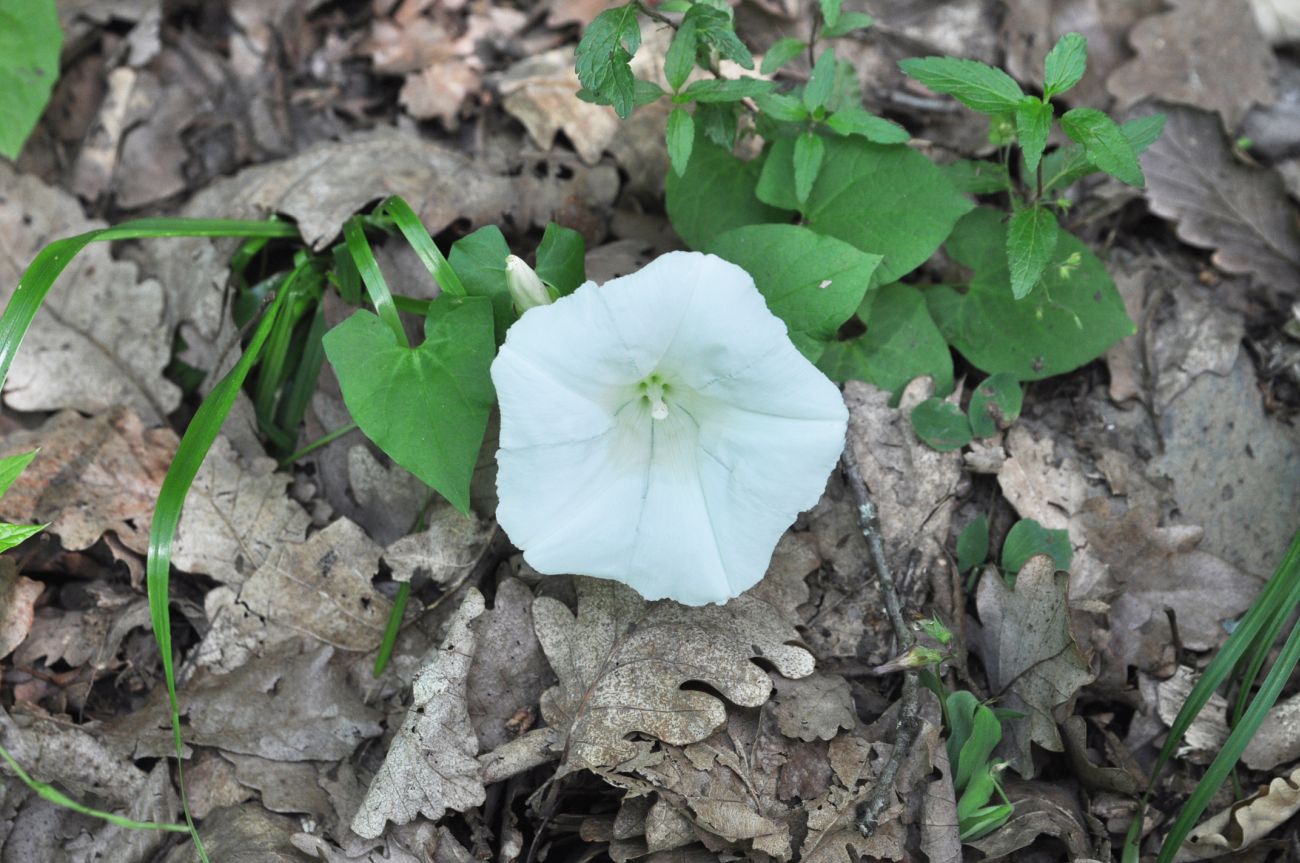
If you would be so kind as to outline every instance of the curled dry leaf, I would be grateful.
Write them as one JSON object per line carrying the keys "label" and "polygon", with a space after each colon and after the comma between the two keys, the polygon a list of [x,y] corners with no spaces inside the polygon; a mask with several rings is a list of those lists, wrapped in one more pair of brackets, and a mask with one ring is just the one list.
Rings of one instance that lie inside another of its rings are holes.
{"label": "curled dry leaf", "polygon": [[415,575],[422,575],[436,584],[446,586],[471,570],[481,558],[493,532],[492,526],[473,515],[464,516],[447,503],[433,506],[428,518],[428,527],[420,533],[407,535],[388,546],[382,557],[392,570],[392,577],[398,581],[410,581]]}
{"label": "curled dry leaf", "polygon": [[1173,10],[1143,19],[1134,26],[1128,36],[1138,56],[1113,72],[1107,79],[1107,86],[1125,108],[1149,97],[1218,111],[1227,130],[1235,130],[1252,104],[1268,105],[1274,98],[1273,80],[1278,63],[1260,32],[1248,0],[1172,0]]}
{"label": "curled dry leaf", "polygon": [[626,738],[637,732],[680,747],[705,739],[727,719],[723,701],[706,692],[681,689],[686,681],[703,681],[736,706],[758,706],[767,701],[772,688],[771,678],[752,660],[763,659],[788,678],[806,677],[814,670],[812,654],[797,646],[798,634],[774,606],[749,592],[721,606],[686,607],[670,601],[650,603],[619,582],[577,577],[577,615],[556,599],[541,596],[532,604],[537,634],[560,683],[543,694],[540,707],[547,723],[562,731],[566,756],[559,775],[582,769],[617,768],[647,757],[653,744]]}
{"label": "curled dry leaf", "polygon": [[1007,724],[1000,747],[1015,770],[1028,779],[1034,775],[1031,742],[1058,753],[1064,748],[1057,728],[1054,709],[1072,700],[1078,689],[1095,679],[1088,661],[1071,632],[1067,573],[1058,573],[1050,556],[1035,555],[1020,571],[1012,588],[995,568],[986,569],[977,588],[976,602],[981,624],[971,640],[972,649],[978,653],[986,669],[992,696],[1001,706],[1027,714],[1023,720]]}
{"label": "curled dry leaf", "polygon": [[1191,245],[1215,250],[1212,261],[1229,273],[1251,273],[1276,291],[1290,291],[1300,277],[1300,228],[1296,225],[1295,209],[1274,171],[1248,167],[1235,160],[1215,116],[1189,108],[1162,108],[1168,119],[1162,136],[1142,155],[1142,165],[1147,179],[1146,194],[1153,212],[1176,223],[1178,237]]}
{"label": "curled dry leaf", "polygon": [[1300,767],[1287,776],[1278,776],[1254,794],[1209,818],[1190,833],[1175,858],[1176,863],[1213,859],[1229,853],[1240,853],[1284,823],[1300,810]]}
{"label": "curled dry leaf", "polygon": [[[86,413],[98,413],[119,405],[130,406],[150,423],[161,422],[180,402],[180,389],[161,374],[171,357],[171,332],[164,313],[164,287],[154,280],[140,281],[136,264],[114,260],[106,244],[91,244],[73,260],[49,294],[29,330],[4,382],[5,403],[19,411],[48,411],[73,408]],[[43,246],[56,239],[105,226],[83,218],[80,203],[73,197],[0,163],[0,304],[8,302],[21,274]]]}
{"label": "curled dry leaf", "polygon": [[477,755],[478,745],[466,703],[466,682],[478,640],[471,624],[486,608],[483,595],[471,587],[451,623],[447,638],[413,683],[413,702],[352,823],[352,830],[362,837],[373,838],[382,834],[387,820],[402,826],[420,815],[436,821],[449,809],[462,812],[485,801],[485,790]]}
{"label": "curled dry leaf", "polygon": [[178,442],[172,430],[164,428],[147,430],[140,416],[132,409],[122,408],[88,419],[70,410],[56,415],[35,431],[21,431],[5,436],[0,455],[11,455],[41,448],[38,456],[0,499],[0,518],[14,522],[49,522],[49,532],[57,535],[67,550],[90,548],[106,531],[113,530],[127,547],[141,554],[147,550],[149,526],[159,489]]}
{"label": "curled dry leaf", "polygon": [[0,561],[0,659],[6,657],[26,638],[32,627],[34,616],[34,606],[44,589],[43,583],[19,575],[16,562],[10,557],[2,557]]}

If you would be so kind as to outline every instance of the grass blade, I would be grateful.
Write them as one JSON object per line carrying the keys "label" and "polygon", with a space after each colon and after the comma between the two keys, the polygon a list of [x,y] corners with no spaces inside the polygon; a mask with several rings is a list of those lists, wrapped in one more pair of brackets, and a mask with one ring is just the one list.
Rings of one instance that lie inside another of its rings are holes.
{"label": "grass blade", "polygon": [[467,292],[459,278],[438,248],[412,208],[400,196],[392,196],[379,204],[374,213],[391,218],[443,291],[456,296],[466,296]]}
{"label": "grass blade", "polygon": [[354,216],[344,223],[345,243],[380,318],[394,333],[400,346],[410,347],[395,304],[364,232],[362,218]]}

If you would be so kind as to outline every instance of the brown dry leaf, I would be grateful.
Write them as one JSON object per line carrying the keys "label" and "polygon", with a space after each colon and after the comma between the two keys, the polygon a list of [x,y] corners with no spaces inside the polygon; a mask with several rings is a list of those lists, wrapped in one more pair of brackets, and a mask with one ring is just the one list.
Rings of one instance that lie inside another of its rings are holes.
{"label": "brown dry leaf", "polygon": [[34,606],[44,590],[43,583],[19,575],[16,562],[9,556],[0,558],[0,660],[9,655],[28,635],[31,630],[34,618]]}
{"label": "brown dry leaf", "polygon": [[379,647],[393,603],[375,590],[372,580],[377,571],[381,550],[355,523],[341,518],[300,544],[275,543],[266,559],[241,587],[239,599],[248,609],[273,625],[306,634],[343,650],[366,651]]}
{"label": "brown dry leaf", "polygon": [[568,755],[559,775],[582,769],[617,768],[648,756],[652,743],[627,739],[634,731],[681,747],[705,739],[726,720],[726,706],[712,694],[680,688],[686,681],[703,681],[736,706],[759,706],[767,701],[772,688],[771,678],[752,660],[763,659],[787,678],[805,677],[813,671],[813,657],[804,649],[792,646],[799,636],[774,606],[749,592],[721,606],[686,607],[670,601],[648,603],[628,587],[613,581],[581,578],[574,580],[579,601],[576,615],[558,600],[542,596],[532,605],[537,634],[560,683],[542,695],[541,711],[548,724],[562,730]]}
{"label": "brown dry leaf", "polygon": [[454,130],[459,126],[459,111],[465,99],[480,87],[479,73],[468,60],[463,58],[455,58],[449,61],[435,63],[407,77],[399,94],[399,102],[411,117],[418,119],[440,118],[449,129]]}
{"label": "brown dry leaf", "polygon": [[78,550],[90,547],[107,531],[114,531],[127,547],[141,554],[147,550],[149,526],[161,483],[177,446],[175,434],[168,428],[146,429],[139,415],[127,407],[87,419],[72,410],[57,414],[36,430],[11,433],[0,442],[0,455],[11,455],[40,448],[41,452],[0,500],[0,518],[14,522],[50,522],[49,532],[58,535],[65,549]]}
{"label": "brown dry leaf", "polygon": [[842,676],[826,674],[815,674],[809,677],[793,680],[781,678],[776,679],[775,705],[772,711],[782,735],[808,742],[815,740],[831,740],[842,730],[848,731],[855,727],[857,719],[849,684]]}
{"label": "brown dry leaf", "polygon": [[564,47],[522,60],[505,71],[499,84],[505,110],[521,122],[540,149],[551,150],[557,133],[562,129],[584,162],[591,164],[598,162],[604,150],[619,132],[621,122],[610,107],[594,104],[578,99],[576,94],[581,87],[574,68],[572,47]]}
{"label": "brown dry leaf", "polygon": [[1070,702],[1079,688],[1095,679],[1088,659],[1081,651],[1071,630],[1068,589],[1069,575],[1056,572],[1054,563],[1047,555],[1037,555],[1022,567],[1012,588],[993,566],[985,571],[977,588],[976,603],[981,623],[970,644],[984,663],[993,697],[1001,706],[1027,714],[1025,719],[1007,725],[1001,748],[1008,760],[1023,777],[1032,778],[1034,771],[1031,742],[1057,753],[1064,750],[1053,713],[1058,706]]}
{"label": "brown dry leaf", "polygon": [[98,581],[87,585],[75,593],[78,608],[64,609],[44,607],[35,615],[29,636],[15,651],[15,661],[21,665],[31,665],[42,661],[47,668],[61,661],[76,669],[88,664],[95,670],[102,670],[112,665],[123,641],[133,628],[149,626],[148,599],[141,593],[125,589],[110,582]]}
{"label": "brown dry leaf", "polygon": [[476,626],[479,633],[479,645],[469,672],[466,694],[469,715],[481,748],[485,751],[493,750],[518,735],[510,730],[510,723],[520,712],[535,709],[542,693],[556,681],[537,640],[531,609],[534,594],[519,579],[507,578],[498,585],[492,609],[483,614]]}
{"label": "brown dry leaf", "polygon": [[186,500],[173,548],[172,564],[186,572],[206,574],[225,584],[240,586],[265,562],[278,546],[303,544],[310,517],[302,507],[287,496],[286,489],[291,478],[286,474],[277,473],[275,460],[268,458],[259,458],[247,465],[237,456],[227,438],[218,437],[198,473]]}
{"label": "brown dry leaf", "polygon": [[1243,761],[1249,768],[1257,770],[1269,770],[1300,758],[1300,695],[1295,695],[1273,706],[1243,753]]}
{"label": "brown dry leaf", "polygon": [[548,4],[547,27],[558,28],[568,24],[577,24],[584,28],[599,14],[610,6],[609,0],[547,0]]}
{"label": "brown dry leaf", "polygon": [[350,828],[366,839],[381,836],[388,820],[403,826],[420,815],[436,821],[449,809],[460,812],[484,803],[485,790],[477,755],[479,746],[470,719],[465,697],[467,678],[478,640],[471,624],[486,608],[482,594],[471,587],[451,623],[445,643],[429,660],[412,686],[413,702],[402,725],[394,737],[382,767],[375,776]]}
{"label": "brown dry leaf", "polygon": [[1241,852],[1290,819],[1300,808],[1300,767],[1287,776],[1278,776],[1251,796],[1210,817],[1190,833],[1175,858],[1176,863],[1213,859],[1226,854]]}
{"label": "brown dry leaf", "polygon": [[[49,411],[71,408],[95,414],[117,405],[129,405],[151,423],[160,421],[180,403],[180,389],[161,375],[171,356],[171,333],[164,314],[164,288],[154,280],[140,280],[136,264],[114,260],[106,243],[88,245],[68,266],[44,302],[15,357],[4,385],[6,404],[19,411]],[[43,246],[56,239],[105,226],[85,219],[77,199],[0,163],[0,303],[7,303],[23,272]]]}
{"label": "brown dry leaf", "polygon": [[416,574],[426,577],[434,583],[445,586],[471,571],[481,558],[494,531],[492,526],[473,515],[463,515],[449,504],[441,503],[434,506],[428,516],[428,527],[420,533],[406,536],[389,545],[382,557],[392,570],[392,577],[398,581],[410,581]]}
{"label": "brown dry leaf", "polygon": [[1274,171],[1244,166],[1234,159],[1219,124],[1212,115],[1189,108],[1171,107],[1163,110],[1168,119],[1162,136],[1144,153],[1141,160],[1147,178],[1146,193],[1152,212],[1176,222],[1178,238],[1196,247],[1214,249],[1212,261],[1229,273],[1252,273],[1276,291],[1289,291],[1300,278],[1300,230],[1297,226],[1295,208]]}
{"label": "brown dry leaf", "polygon": [[1069,860],[1080,861],[1093,859],[1095,853],[1084,824],[1084,813],[1071,793],[1058,785],[1041,782],[1020,782],[1012,780],[1007,782],[1004,790],[1014,805],[1014,811],[1006,823],[984,838],[970,844],[985,854],[987,859],[999,859],[1029,846],[1042,835],[1056,838],[1065,845]]}
{"label": "brown dry leaf", "polygon": [[[1235,130],[1252,104],[1268,105],[1274,98],[1273,78],[1278,66],[1269,45],[1261,35],[1248,0],[1170,0],[1175,9],[1143,19],[1131,29],[1129,39],[1139,56],[1110,74],[1106,84],[1124,108],[1151,97],[1219,112],[1228,131]],[[1171,130],[1166,129],[1165,138],[1171,137]]]}
{"label": "brown dry leaf", "polygon": [[142,791],[147,781],[147,774],[132,762],[130,754],[113,745],[113,741],[84,726],[75,725],[70,721],[27,712],[20,706],[15,708],[12,717],[0,709],[0,742],[26,771],[40,781],[57,783],[70,794],[83,799],[92,796],[119,806],[129,805]]}
{"label": "brown dry leaf", "polygon": [[[1222,694],[1214,692],[1204,707],[1199,711],[1185,733],[1176,753],[1177,757],[1196,764],[1209,764],[1218,753],[1230,733],[1227,725],[1228,701]],[[1157,714],[1166,726],[1172,726],[1195,684],[1197,675],[1191,668],[1179,665],[1171,678],[1154,682],[1154,700]]]}
{"label": "brown dry leaf", "polygon": [[[253,802],[217,810],[204,820],[199,832],[210,858],[219,861],[256,861],[260,863],[302,863],[303,856],[292,844],[292,836],[301,826],[300,821],[286,816],[271,814]],[[190,863],[197,858],[191,843],[180,843],[163,859],[161,863]]]}

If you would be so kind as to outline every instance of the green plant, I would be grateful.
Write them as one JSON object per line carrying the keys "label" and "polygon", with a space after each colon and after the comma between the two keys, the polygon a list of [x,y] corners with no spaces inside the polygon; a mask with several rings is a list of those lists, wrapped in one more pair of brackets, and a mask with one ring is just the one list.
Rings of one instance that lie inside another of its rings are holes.
{"label": "green plant", "polygon": [[[999,565],[1005,580],[1013,585],[1016,575],[1032,557],[1038,554],[1047,554],[1054,562],[1058,570],[1067,571],[1074,555],[1067,529],[1047,529],[1033,519],[1021,519],[1014,523],[1004,538]],[[957,542],[957,563],[959,572],[968,573],[967,590],[973,590],[978,573],[978,567],[986,561],[990,546],[988,518],[982,515],[972,521],[960,532]]]}
{"label": "green plant", "polygon": [[47,104],[60,71],[59,61],[63,38],[59,23],[55,0],[0,0],[0,156],[16,159]]}

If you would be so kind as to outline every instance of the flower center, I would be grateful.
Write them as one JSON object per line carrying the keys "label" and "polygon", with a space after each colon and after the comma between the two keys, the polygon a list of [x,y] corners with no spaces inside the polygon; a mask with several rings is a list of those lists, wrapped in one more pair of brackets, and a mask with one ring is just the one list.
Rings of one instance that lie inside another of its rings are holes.
{"label": "flower center", "polygon": [[665,397],[672,389],[657,372],[640,381],[638,387],[642,401],[649,406],[651,418],[657,421],[666,419],[669,415],[669,407]]}

